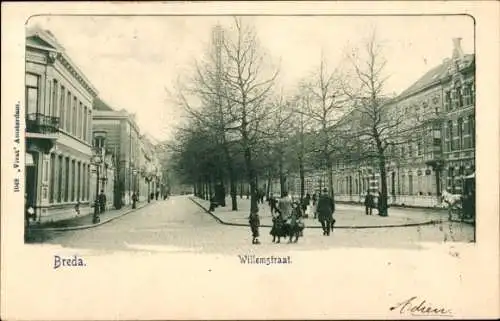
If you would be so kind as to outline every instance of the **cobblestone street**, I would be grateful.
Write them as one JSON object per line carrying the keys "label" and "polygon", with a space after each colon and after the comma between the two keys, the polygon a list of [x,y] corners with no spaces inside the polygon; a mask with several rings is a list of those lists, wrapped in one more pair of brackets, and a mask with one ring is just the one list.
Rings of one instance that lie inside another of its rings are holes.
{"label": "cobblestone street", "polygon": [[[430,225],[386,228],[338,229],[329,237],[322,236],[320,229],[305,229],[304,236],[297,244],[273,244],[269,235],[270,229],[264,226],[260,230],[262,244],[257,246],[251,244],[250,227],[223,225],[197,205],[187,196],[176,196],[164,201],[158,201],[106,224],[94,228],[71,231],[44,231],[44,242],[71,248],[83,248],[106,251],[110,250],[168,252],[174,251],[187,252],[238,254],[249,250],[263,252],[298,250],[314,250],[343,247],[376,248],[396,248],[419,249],[420,243],[433,242],[469,242],[473,240],[474,227],[470,225],[446,222]],[[359,215],[363,220],[359,207],[343,205],[339,205],[339,214],[344,211],[350,215]],[[217,208],[214,214],[222,216],[224,210],[226,216],[231,215],[227,208]],[[415,215],[426,215],[412,209],[407,211]],[[305,224],[310,225],[315,224],[313,219],[308,219]],[[245,207],[245,199],[240,206]],[[398,210],[401,215],[406,211]],[[339,217],[339,224],[343,221]],[[265,215],[265,206],[262,213]],[[231,213],[237,215],[241,212]]]}

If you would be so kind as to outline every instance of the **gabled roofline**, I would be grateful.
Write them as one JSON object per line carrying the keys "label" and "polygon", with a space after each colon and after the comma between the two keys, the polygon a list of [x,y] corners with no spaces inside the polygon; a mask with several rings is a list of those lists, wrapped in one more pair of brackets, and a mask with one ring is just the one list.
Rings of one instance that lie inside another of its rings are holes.
{"label": "gabled roofline", "polygon": [[51,46],[55,48],[53,49],[49,48],[26,43],[26,46],[29,47],[47,51],[57,53],[56,59],[59,59],[62,64],[70,70],[74,75],[91,93],[94,97],[98,97],[98,92],[96,88],[85,75],[81,70],[71,59],[67,54],[64,47],[60,44],[56,40],[54,35],[50,34],[46,31],[37,26],[26,29],[26,37],[38,37],[49,44]]}

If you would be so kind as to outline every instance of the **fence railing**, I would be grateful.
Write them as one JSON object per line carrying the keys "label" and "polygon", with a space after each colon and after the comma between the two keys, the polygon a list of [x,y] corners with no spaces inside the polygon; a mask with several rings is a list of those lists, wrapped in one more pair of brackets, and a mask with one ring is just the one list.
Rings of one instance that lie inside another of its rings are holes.
{"label": "fence railing", "polygon": [[44,134],[55,133],[59,131],[60,118],[39,113],[32,113],[26,115],[26,128],[27,132],[39,133]]}

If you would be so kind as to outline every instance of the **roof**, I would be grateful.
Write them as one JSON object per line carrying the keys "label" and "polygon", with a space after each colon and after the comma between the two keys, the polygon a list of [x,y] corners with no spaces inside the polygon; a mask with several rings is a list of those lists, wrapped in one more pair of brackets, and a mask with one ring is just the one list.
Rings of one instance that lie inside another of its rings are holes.
{"label": "roof", "polygon": [[115,110],[111,107],[99,97],[96,97],[93,102],[93,109],[104,111],[113,111]]}
{"label": "roof", "polygon": [[59,43],[54,35],[51,31],[43,29],[37,26],[26,29],[26,47],[33,47],[58,53],[56,56],[68,69],[90,92],[94,97],[98,95],[98,91],[75,63],[71,59],[66,52],[64,47]]}
{"label": "roof", "polygon": [[[402,98],[409,95],[417,92],[428,87],[437,81],[448,76],[448,70],[449,66],[452,62],[451,58],[444,61],[444,62],[430,70],[408,88],[401,93],[397,98]],[[468,68],[474,61],[474,54],[466,54],[463,58],[460,64],[460,69]]]}

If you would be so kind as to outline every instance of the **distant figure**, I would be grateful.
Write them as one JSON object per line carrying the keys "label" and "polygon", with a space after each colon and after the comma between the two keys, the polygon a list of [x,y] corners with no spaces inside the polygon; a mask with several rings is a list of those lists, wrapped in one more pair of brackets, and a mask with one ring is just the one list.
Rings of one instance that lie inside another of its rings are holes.
{"label": "distant figure", "polygon": [[217,199],[216,195],[215,194],[212,194],[211,198],[210,196],[210,205],[209,212],[213,212],[218,205],[219,205]]}
{"label": "distant figure", "polygon": [[317,197],[316,193],[313,193],[312,198],[312,202],[313,206],[316,206],[317,201]]}
{"label": "distant figure", "polygon": [[291,215],[292,207],[292,200],[290,196],[289,197],[288,192],[284,192],[282,197],[278,202],[278,208],[281,219],[284,221]]}
{"label": "distant figure", "polygon": [[157,191],[155,197],[156,195],[156,200],[158,200],[160,192],[159,194],[159,191]]}
{"label": "distant figure", "polygon": [[328,190],[325,188],[319,198],[316,211],[318,216],[318,218],[321,223],[323,230],[323,235],[328,236],[330,235],[330,229],[333,229],[333,224],[336,222],[333,218],[333,214],[335,210],[334,200],[328,194]]}
{"label": "distant figure", "polygon": [[311,197],[309,193],[307,193],[301,205],[302,207],[302,213],[305,213],[305,217],[309,216],[308,215],[306,211],[307,211],[308,207],[309,206],[311,201]]}
{"label": "distant figure", "polygon": [[260,218],[259,217],[258,212],[252,212],[254,213],[250,213],[249,220],[250,225],[252,234],[252,244],[260,244],[259,237]]}
{"label": "distant figure", "polygon": [[132,209],[135,209],[136,208],[137,196],[135,192],[134,192],[131,197],[132,199]]}
{"label": "distant figure", "polygon": [[75,210],[77,217],[80,213],[80,203],[78,200],[75,206]]}
{"label": "distant figure", "polygon": [[101,191],[98,198],[99,205],[100,209],[100,213],[104,213],[106,208],[106,204],[107,200],[106,195],[105,195],[103,190],[101,190]]}
{"label": "distant figure", "polygon": [[268,198],[269,207],[270,205],[271,214],[277,212],[277,204],[278,202],[276,198],[273,194],[271,194],[269,200]]}
{"label": "distant figure", "polygon": [[365,198],[364,204],[365,206],[365,214],[368,215],[372,215],[372,210],[374,206],[374,199],[373,195],[370,194],[370,190],[368,190],[366,195]]}

